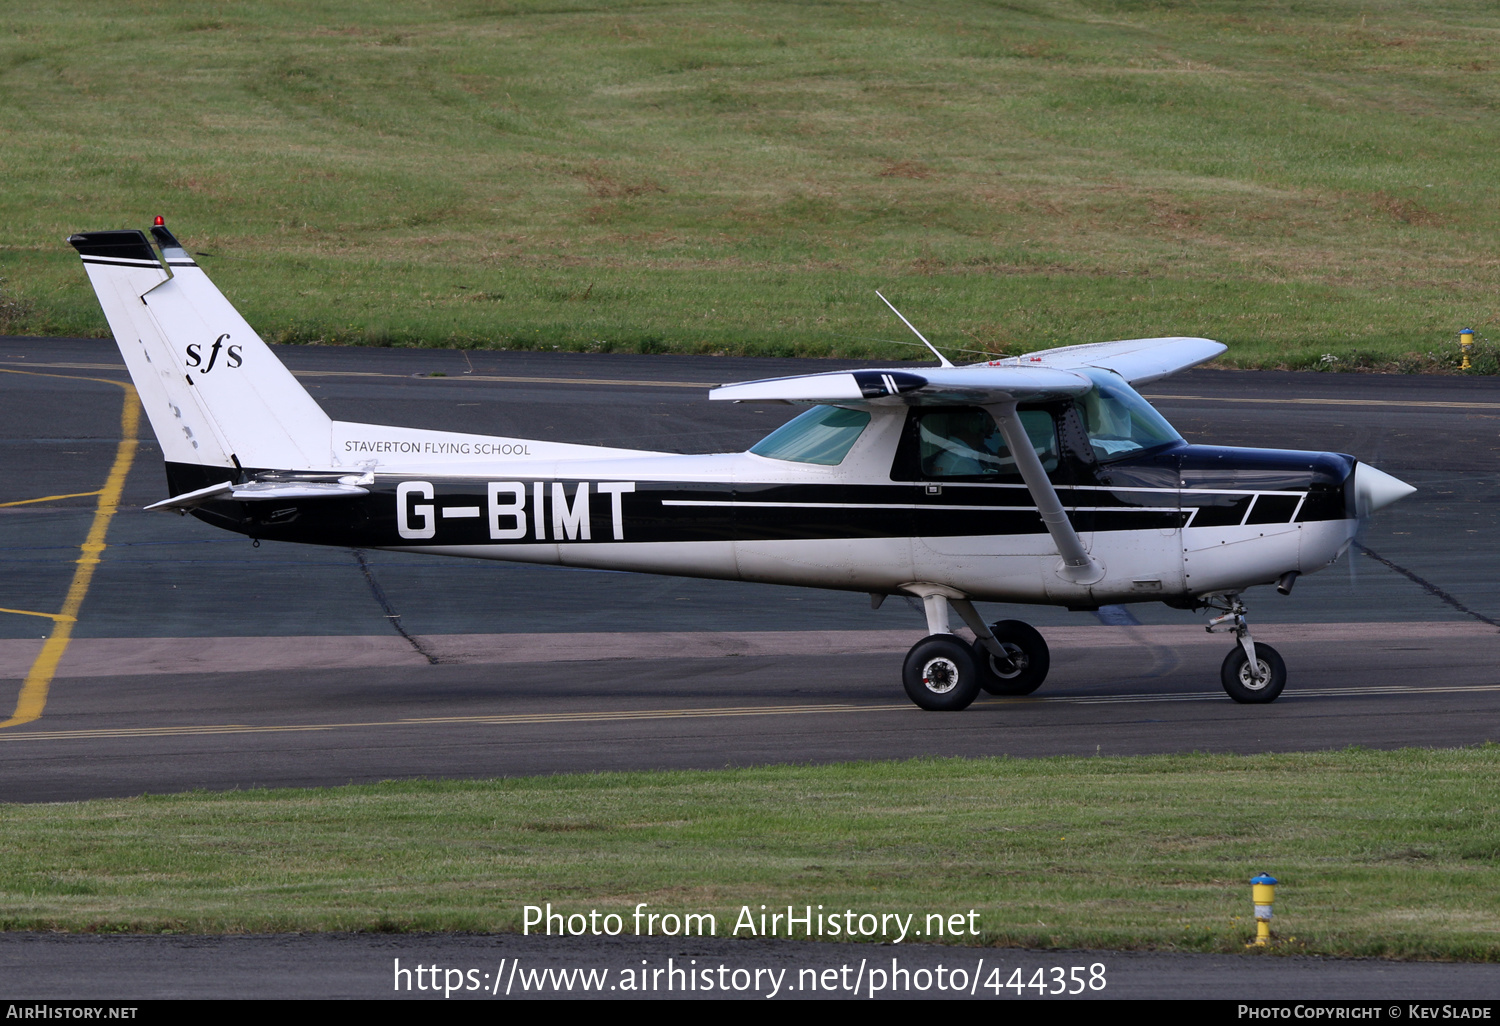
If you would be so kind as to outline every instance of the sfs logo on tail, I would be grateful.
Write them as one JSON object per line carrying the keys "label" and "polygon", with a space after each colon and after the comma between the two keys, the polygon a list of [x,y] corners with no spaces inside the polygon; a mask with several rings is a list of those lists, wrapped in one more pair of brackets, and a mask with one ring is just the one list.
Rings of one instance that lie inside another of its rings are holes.
{"label": "sfs logo on tail", "polygon": [[[226,333],[219,336],[212,345],[207,365],[202,367],[202,373],[207,373],[213,370],[226,340],[231,336]],[[186,365],[195,368],[202,366],[201,344],[193,343],[186,346]],[[240,367],[243,362],[240,345],[229,345],[226,350],[226,366],[233,368]]]}

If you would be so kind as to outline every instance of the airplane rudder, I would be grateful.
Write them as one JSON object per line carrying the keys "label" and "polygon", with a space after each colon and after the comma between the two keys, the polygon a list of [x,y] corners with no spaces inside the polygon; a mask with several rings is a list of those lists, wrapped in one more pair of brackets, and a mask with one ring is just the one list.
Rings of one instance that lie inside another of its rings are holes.
{"label": "airplane rudder", "polygon": [[133,332],[138,296],[167,280],[169,276],[144,233],[138,230],[100,230],[72,234],[67,240],[79,253],[107,320],[117,339]]}

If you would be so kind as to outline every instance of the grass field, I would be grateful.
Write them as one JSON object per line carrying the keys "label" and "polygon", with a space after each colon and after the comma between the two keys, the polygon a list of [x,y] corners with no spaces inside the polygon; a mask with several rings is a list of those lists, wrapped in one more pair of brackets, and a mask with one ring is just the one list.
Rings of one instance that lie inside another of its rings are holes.
{"label": "grass field", "polygon": [[1500,745],[1475,749],[1290,755],[958,760],[645,774],[609,774],[476,782],[410,782],[318,790],[196,794],[50,805],[0,806],[0,928],[78,931],[518,930],[524,904],[551,902],[556,911],[630,914],[639,901],[662,913],[713,912],[725,937],[742,905],[824,905],[826,910],[948,914],[979,910],[980,944],[1239,951],[1253,933],[1248,878],[1263,870],[1279,877],[1276,952],[1500,960]]}
{"label": "grass field", "polygon": [[990,353],[1151,334],[1204,334],[1229,343],[1231,362],[1249,365],[1431,368],[1455,363],[1457,328],[1497,329],[1500,9],[1488,2],[1064,0],[820,3],[433,0],[429,2],[133,0],[52,0],[8,12],[0,41],[4,241],[0,248],[0,332],[102,335],[107,328],[64,236],[73,230],[142,225],[161,212],[268,340],[648,351],[918,356],[872,291],[879,286],[941,345]]}

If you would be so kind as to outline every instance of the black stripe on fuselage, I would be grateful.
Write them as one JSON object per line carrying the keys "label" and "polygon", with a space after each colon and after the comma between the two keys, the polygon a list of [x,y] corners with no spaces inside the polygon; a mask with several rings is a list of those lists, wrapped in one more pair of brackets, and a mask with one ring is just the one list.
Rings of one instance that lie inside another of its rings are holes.
{"label": "black stripe on fuselage", "polygon": [[[257,538],[358,547],[429,545],[497,545],[548,542],[664,542],[781,540],[1043,534],[1046,529],[1024,486],[944,484],[934,492],[929,484],[741,484],[693,482],[525,479],[497,481],[431,475],[423,479],[390,477],[376,482],[365,497],[213,503],[194,512],[204,520]],[[1075,528],[1086,533],[1242,524],[1279,522],[1343,518],[1343,507],[1315,510],[1305,493],[1199,492],[1097,487],[1058,488]],[[228,478],[233,472],[180,467],[171,477],[177,494]]]}

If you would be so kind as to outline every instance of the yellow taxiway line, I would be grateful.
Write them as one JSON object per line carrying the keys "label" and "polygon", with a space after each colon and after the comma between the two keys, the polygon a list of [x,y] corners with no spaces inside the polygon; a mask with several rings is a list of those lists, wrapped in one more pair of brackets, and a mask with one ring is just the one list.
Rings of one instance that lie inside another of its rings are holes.
{"label": "yellow taxiway line", "polygon": [[662,380],[622,379],[602,379],[567,377],[529,376],[509,376],[473,374],[463,372],[413,375],[376,372],[322,371],[293,371],[294,376],[307,378],[328,377],[342,378],[352,377],[407,378],[415,377],[440,383],[449,382],[475,381],[532,384],[556,384],[606,386],[668,387],[702,389],[718,388],[721,382],[693,382]]}
{"label": "yellow taxiway line", "polygon": [[535,713],[421,718],[381,721],[286,725],[203,725],[127,728],[103,728],[88,730],[20,732],[0,735],[0,740],[80,740],[106,738],[152,737],[241,733],[268,733],[367,728],[454,725],[517,725],[785,715],[915,710],[912,704],[904,702],[885,705],[826,704],[820,705],[725,707],[558,713]]}
{"label": "yellow taxiway line", "polygon": [[73,628],[105,546],[105,538],[110,520],[118,509],[124,484],[135,455],[141,407],[133,384],[99,378],[83,378],[73,375],[46,374],[1,367],[3,372],[104,382],[124,389],[121,418],[121,439],[104,487],[97,492],[98,500],[88,533],[83,543],[62,608],[57,615],[18,610],[2,610],[23,615],[51,616],[54,626],[24,680],[12,715],[0,723],[2,729],[39,720],[45,707],[51,682],[70,641]]}
{"label": "yellow taxiway line", "polygon": [[24,505],[80,497],[88,497],[100,495],[102,490],[97,490],[88,492],[46,496],[31,499],[0,502],[0,508]]}
{"label": "yellow taxiway line", "polygon": [[[555,384],[627,387],[664,387],[706,389],[717,388],[724,383],[633,379],[607,379],[537,376],[506,376],[459,372],[433,375],[368,371],[299,370],[291,372],[298,378],[416,378],[438,382],[480,381],[525,384]],[[1153,393],[1143,396],[1149,400],[1190,401],[1260,405],[1287,405],[1368,406],[1445,409],[1481,409],[1500,410],[1500,403],[1476,401],[1444,401],[1313,398],[1223,397],[1194,395]],[[59,363],[29,363],[35,367],[125,371],[124,365],[97,363]]]}
{"label": "yellow taxiway line", "polygon": [[1317,398],[1268,398],[1246,397],[1220,397],[1174,394],[1142,394],[1149,401],[1171,400],[1176,401],[1197,401],[1247,404],[1357,406],[1385,406],[1407,408],[1472,409],[1500,409],[1500,403],[1486,402],[1396,400]]}
{"label": "yellow taxiway line", "polygon": [[[910,702],[882,704],[821,704],[766,706],[679,708],[577,712],[531,713],[415,718],[392,720],[280,725],[224,724],[128,727],[0,733],[0,741],[53,741],[321,731],[422,726],[516,726],[545,724],[602,723],[659,720],[891,712],[920,713]],[[1221,690],[1197,692],[1089,696],[992,698],[976,702],[972,708],[1014,706],[1129,704],[1149,702],[1230,701]],[[1304,688],[1284,693],[1281,700],[1307,698],[1373,697],[1414,694],[1498,692],[1500,684],[1437,686],[1383,685],[1336,688]]]}
{"label": "yellow taxiway line", "polygon": [[43,617],[55,620],[67,620],[72,621],[77,618],[63,613],[52,613],[37,611],[4,608],[0,608],[0,613],[9,614]]}
{"label": "yellow taxiway line", "polygon": [[[600,379],[569,377],[487,375],[460,371],[431,373],[399,373],[370,371],[294,370],[293,375],[300,378],[318,378],[322,377],[345,378],[420,379],[437,382],[452,381],[473,381],[614,386],[668,387],[706,389],[718,387],[722,382],[694,382],[636,379]],[[44,367],[50,369],[81,369],[125,372],[124,364],[58,362],[54,363],[27,363],[27,367]]]}

